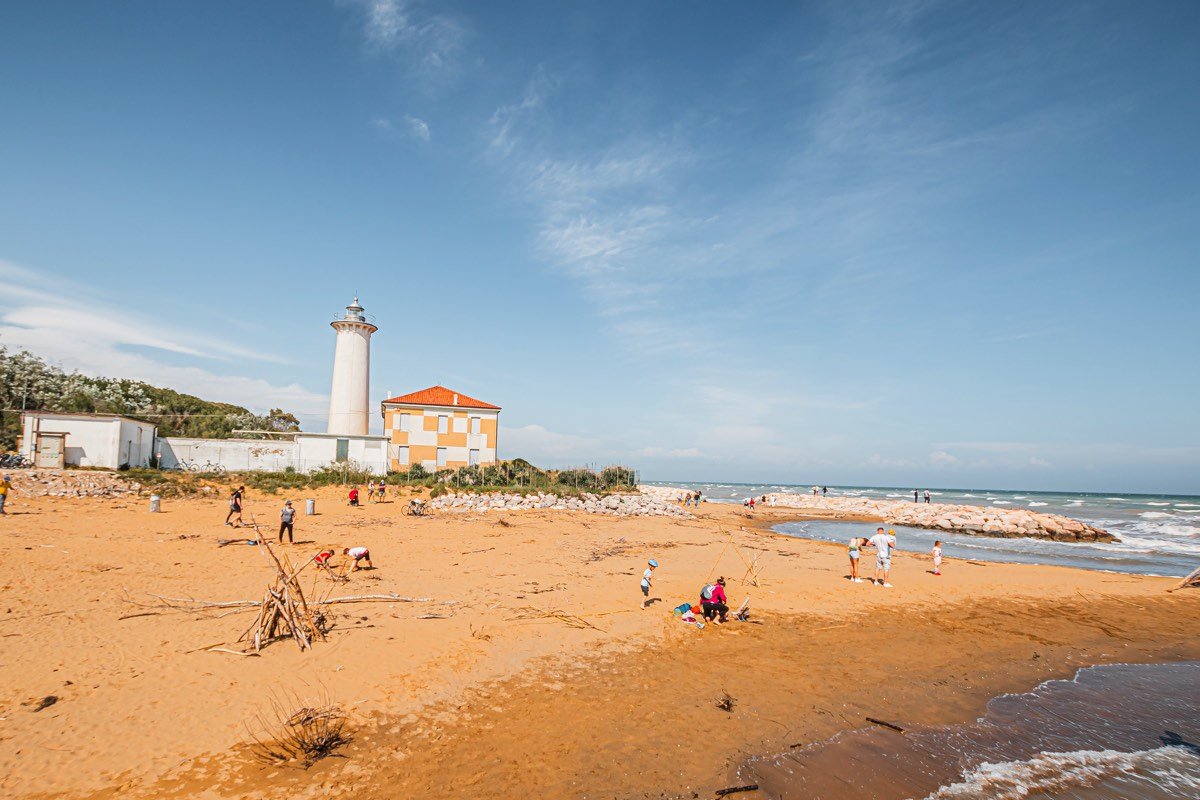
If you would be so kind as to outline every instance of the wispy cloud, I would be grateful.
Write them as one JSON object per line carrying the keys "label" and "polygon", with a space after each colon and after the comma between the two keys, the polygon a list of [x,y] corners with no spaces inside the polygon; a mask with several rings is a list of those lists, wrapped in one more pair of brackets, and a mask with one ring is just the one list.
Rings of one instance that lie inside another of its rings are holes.
{"label": "wispy cloud", "polygon": [[464,47],[468,32],[460,19],[445,12],[433,10],[428,3],[399,0],[341,0],[344,4],[358,7],[362,13],[364,42],[368,51],[375,54],[404,53],[427,78],[435,77],[453,68]]}
{"label": "wispy cloud", "polygon": [[423,120],[417,117],[410,115],[406,115],[405,120],[408,125],[410,133],[415,137],[425,142],[431,141],[431,131],[429,125]]}
{"label": "wispy cloud", "polygon": [[[130,315],[126,310],[97,299],[95,290],[0,260],[0,280],[6,287],[0,298],[0,342],[11,349],[26,349],[63,367],[92,375],[140,380],[211,399],[234,403],[260,411],[276,405],[310,417],[319,416],[327,404],[327,397],[305,389],[297,384],[274,385],[263,379],[236,374],[245,362],[288,363],[283,357],[181,327],[166,319],[153,320],[144,314]],[[180,360],[200,362],[196,364],[179,364]],[[41,288],[53,284],[53,293]]]}

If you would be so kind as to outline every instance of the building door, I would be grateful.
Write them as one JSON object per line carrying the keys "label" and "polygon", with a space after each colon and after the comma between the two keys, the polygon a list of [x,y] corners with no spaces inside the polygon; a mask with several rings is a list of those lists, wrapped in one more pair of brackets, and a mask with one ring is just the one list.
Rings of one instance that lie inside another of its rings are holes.
{"label": "building door", "polygon": [[64,468],[64,445],[65,435],[60,435],[39,434],[37,442],[35,466],[39,468],[60,469]]}

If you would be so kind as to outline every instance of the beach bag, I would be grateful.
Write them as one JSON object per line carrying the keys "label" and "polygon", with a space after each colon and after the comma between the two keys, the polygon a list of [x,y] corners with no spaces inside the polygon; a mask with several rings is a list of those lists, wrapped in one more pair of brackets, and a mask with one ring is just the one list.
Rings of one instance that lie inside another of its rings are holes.
{"label": "beach bag", "polygon": [[700,593],[701,601],[711,601],[715,588],[715,584],[705,584]]}

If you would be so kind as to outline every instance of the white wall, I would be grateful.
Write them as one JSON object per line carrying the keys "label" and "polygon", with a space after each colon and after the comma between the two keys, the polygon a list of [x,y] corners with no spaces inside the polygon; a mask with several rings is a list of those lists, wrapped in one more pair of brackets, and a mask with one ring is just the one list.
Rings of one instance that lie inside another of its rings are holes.
{"label": "white wall", "polygon": [[182,460],[202,467],[208,463],[218,464],[228,471],[283,471],[290,467],[299,472],[306,472],[336,463],[337,445],[338,438],[346,439],[348,443],[348,460],[358,467],[370,470],[376,474],[387,474],[386,442],[382,437],[333,437],[300,433],[292,440],[201,439],[177,437],[163,437],[158,439],[158,450],[162,457],[161,468],[174,470]]}
{"label": "white wall", "polygon": [[156,428],[155,424],[117,418],[77,416],[40,412],[25,414],[22,441],[23,455],[33,460],[37,433],[66,433],[64,460],[66,465],[86,467],[99,467],[115,469],[126,462],[131,466],[146,466],[152,454]]}

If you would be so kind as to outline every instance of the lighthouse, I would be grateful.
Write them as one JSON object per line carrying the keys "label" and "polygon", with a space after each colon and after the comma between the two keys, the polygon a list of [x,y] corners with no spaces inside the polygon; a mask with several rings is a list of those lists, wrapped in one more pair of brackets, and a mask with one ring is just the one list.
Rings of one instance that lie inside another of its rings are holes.
{"label": "lighthouse", "polygon": [[368,434],[369,407],[370,341],[372,334],[378,330],[372,317],[365,313],[356,296],[352,303],[346,307],[345,314],[335,317],[331,324],[336,332],[336,340],[327,430],[328,434],[360,436]]}

